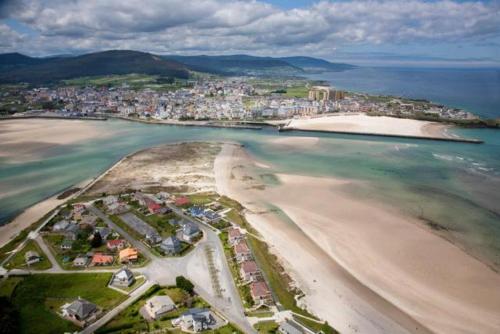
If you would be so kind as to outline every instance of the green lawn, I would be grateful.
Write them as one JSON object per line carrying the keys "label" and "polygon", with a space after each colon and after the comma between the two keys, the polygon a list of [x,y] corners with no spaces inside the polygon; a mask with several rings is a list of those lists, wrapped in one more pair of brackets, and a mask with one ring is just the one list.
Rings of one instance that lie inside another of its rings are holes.
{"label": "green lawn", "polygon": [[194,194],[186,196],[190,199],[191,204],[198,205],[204,205],[212,202],[218,197],[217,194],[213,193],[201,193],[197,194]]}
{"label": "green lawn", "polygon": [[[50,269],[52,266],[51,262],[48,260],[46,254],[42,251],[37,243],[33,240],[29,240],[23,248],[12,257],[8,263],[6,263],[4,267],[7,269],[26,269],[43,270]],[[30,266],[26,265],[25,260],[25,253],[29,251],[35,251],[40,255],[42,259],[41,261]]]}
{"label": "green lawn", "polygon": [[81,297],[95,303],[106,311],[115,306],[126,298],[126,296],[107,287],[111,274],[99,274],[95,273],[91,274],[38,274],[25,277],[19,282],[11,297],[13,303],[20,313],[21,333],[60,333],[72,331],[77,329],[73,324],[59,317],[56,313],[60,306],[77,298]]}
{"label": "green lawn", "polygon": [[309,97],[308,96],[309,88],[305,86],[295,86],[293,87],[289,87],[285,88],[286,92],[284,95],[288,97],[303,98]]}
{"label": "green lawn", "polygon": [[139,218],[146,222],[156,229],[160,235],[164,238],[166,238],[174,234],[177,228],[169,223],[169,219],[179,219],[173,212],[163,215],[159,215],[155,214],[145,215],[135,209],[134,212],[137,216]]}
{"label": "green lawn", "polygon": [[0,280],[0,297],[5,297],[10,298],[16,287],[23,279],[22,277],[17,277],[15,276],[5,280]]}
{"label": "green lawn", "polygon": [[254,327],[258,332],[260,334],[265,334],[276,333],[279,326],[275,321],[262,321],[264,322],[260,322],[254,325]]}

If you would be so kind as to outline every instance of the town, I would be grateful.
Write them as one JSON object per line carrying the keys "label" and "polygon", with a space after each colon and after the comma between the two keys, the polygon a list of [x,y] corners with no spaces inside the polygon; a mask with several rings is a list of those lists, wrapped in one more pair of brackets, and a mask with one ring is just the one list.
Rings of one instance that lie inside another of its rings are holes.
{"label": "town", "polygon": [[[422,100],[417,100],[388,96],[377,96],[343,91],[326,85],[322,82],[317,82],[300,79],[260,79],[249,77],[238,77],[222,78],[212,77],[186,81],[174,84],[146,84],[151,81],[162,82],[166,80],[136,75],[129,75],[118,78],[108,85],[98,84],[98,80],[70,82],[54,87],[48,87],[4,89],[0,105],[2,113],[19,116],[40,115],[67,117],[118,116],[134,119],[152,120],[195,121],[211,120],[222,121],[248,121],[272,119],[285,119],[335,113],[357,113],[361,112],[370,114],[412,118],[429,118],[435,120],[475,120],[476,116],[460,109],[452,108]],[[137,85],[142,80],[147,83]]]}

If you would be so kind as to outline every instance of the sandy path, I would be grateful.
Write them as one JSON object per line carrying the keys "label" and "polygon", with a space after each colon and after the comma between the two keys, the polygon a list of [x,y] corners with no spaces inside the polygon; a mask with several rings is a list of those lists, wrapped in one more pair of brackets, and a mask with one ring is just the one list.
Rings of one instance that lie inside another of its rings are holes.
{"label": "sandy path", "polygon": [[411,119],[403,119],[384,116],[374,117],[363,114],[356,114],[354,115],[340,115],[312,118],[295,119],[291,120],[288,126],[296,129],[309,130],[315,130],[347,132],[381,134],[396,135],[435,137],[449,137],[445,130],[449,127],[439,123],[415,120]]}
{"label": "sandy path", "polygon": [[[216,173],[218,190],[240,201],[253,212],[248,215],[248,219],[273,246],[274,250],[284,259],[305,292],[310,310],[329,321],[343,333],[397,333],[406,331],[422,333],[425,329],[415,330],[415,320],[437,333],[499,333],[500,327],[500,276],[450,243],[436,236],[415,221],[379,204],[360,202],[346,194],[343,187],[349,187],[350,181],[292,175],[279,175],[281,185],[260,191],[240,180],[244,169],[227,167],[228,171]],[[263,211],[258,202],[269,202],[283,210],[296,224],[284,222],[271,213],[255,213]],[[244,164],[246,158],[235,146],[221,150],[221,162],[230,163],[230,154],[234,155],[232,166]],[[395,306],[404,311],[399,313]]]}

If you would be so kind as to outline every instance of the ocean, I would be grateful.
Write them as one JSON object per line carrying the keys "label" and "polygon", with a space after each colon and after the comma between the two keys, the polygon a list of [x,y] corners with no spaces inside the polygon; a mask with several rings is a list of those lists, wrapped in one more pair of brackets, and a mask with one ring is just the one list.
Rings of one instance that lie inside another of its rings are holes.
{"label": "ocean", "polygon": [[[249,152],[264,163],[272,166],[273,171],[306,175],[339,177],[365,181],[370,186],[350,189],[361,199],[382,201],[422,220],[437,233],[495,268],[500,268],[500,130],[488,129],[459,129],[453,130],[462,136],[482,139],[486,143],[479,145],[419,140],[327,134],[318,134],[319,144],[307,149],[302,149],[271,145],[270,141],[278,136],[311,136],[310,133],[293,132],[279,133],[275,129],[244,130],[166,126],[145,124],[116,120],[93,122],[98,131],[112,134],[106,138],[94,139],[81,143],[53,147],[41,150],[41,157],[36,161],[16,162],[0,157],[0,224],[5,224],[24,209],[45,198],[101,173],[126,154],[155,145],[190,140],[226,140],[241,142]],[[361,90],[365,85],[385,87],[381,93],[402,95],[404,87],[416,97],[431,89],[415,83],[423,79],[404,80],[415,84],[401,83],[401,90],[397,90],[394,77],[404,76],[399,68],[383,75],[366,70],[356,70],[331,74],[338,79],[334,84],[343,88],[355,83],[353,71],[367,71],[355,88]],[[498,109],[500,105],[494,97],[472,99],[471,95],[482,85],[470,83],[470,96],[463,97],[458,92],[426,97],[444,103],[451,95],[455,95],[454,105],[472,103],[470,111],[482,110],[483,115],[499,116]],[[441,84],[459,75],[455,72],[446,70],[448,80],[434,71],[423,70],[424,74],[413,76],[441,78]],[[494,78],[494,74],[486,74],[479,71],[472,76],[477,80],[482,76]],[[363,80],[368,76],[378,77],[378,86],[369,80]],[[484,83],[484,87],[491,87],[492,83]],[[435,81],[428,85],[440,86]],[[449,87],[442,92],[454,91]],[[424,90],[417,93],[417,86]]]}
{"label": "ocean", "polygon": [[313,79],[324,80],[329,82],[337,88],[358,92],[362,92],[374,94],[402,96],[411,98],[432,100],[431,101],[463,109],[487,119],[492,118],[500,118],[500,69],[447,69],[425,68],[397,68],[375,67],[361,67],[341,72],[328,72],[307,76]]}

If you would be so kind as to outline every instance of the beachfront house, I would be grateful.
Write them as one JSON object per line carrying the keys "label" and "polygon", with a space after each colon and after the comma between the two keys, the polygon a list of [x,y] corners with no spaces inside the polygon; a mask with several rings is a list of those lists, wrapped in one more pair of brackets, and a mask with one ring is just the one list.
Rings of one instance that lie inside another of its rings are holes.
{"label": "beachfront house", "polygon": [[268,305],[273,302],[272,301],[272,297],[271,292],[266,282],[262,281],[258,281],[256,282],[252,282],[250,285],[250,293],[253,300],[256,305]]}
{"label": "beachfront house", "polygon": [[52,230],[52,231],[58,233],[56,232],[61,232],[65,230],[68,226],[70,224],[69,221],[65,220],[61,220],[53,225]]}
{"label": "beachfront house", "polygon": [[157,295],[147,300],[145,305],[144,310],[148,317],[155,320],[158,319],[165,314],[175,309],[175,304],[169,296],[165,296]]}
{"label": "beachfront house", "polygon": [[42,259],[40,255],[37,252],[33,251],[27,251],[24,256],[25,258],[25,263],[29,266],[37,263],[41,261]]}
{"label": "beachfront house", "polygon": [[260,272],[258,267],[255,261],[245,261],[241,263],[240,268],[240,275],[244,281],[248,282],[252,282],[256,281],[260,279]]}
{"label": "beachfront house", "polygon": [[172,255],[174,255],[180,253],[182,246],[180,240],[175,236],[171,236],[163,240],[160,246],[161,250],[167,254]]}
{"label": "beachfront house", "polygon": [[135,281],[134,275],[133,274],[128,268],[124,267],[113,274],[111,281],[111,285],[121,287],[128,287],[132,285]]}
{"label": "beachfront house", "polygon": [[247,241],[242,240],[234,246],[235,257],[237,262],[240,263],[246,261],[252,260],[252,254],[246,242]]}
{"label": "beachfront house", "polygon": [[172,323],[175,326],[180,327],[182,331],[189,332],[200,332],[204,330],[210,329],[210,326],[216,325],[216,321],[210,310],[205,308],[201,309],[197,308],[193,308],[184,313],[178,318],[173,320]]}
{"label": "beachfront house", "polygon": [[238,243],[245,238],[238,228],[230,228],[228,232],[228,240],[231,246],[233,246]]}
{"label": "beachfront house", "polygon": [[96,320],[99,313],[98,307],[94,304],[90,302],[80,298],[79,298],[71,303],[66,304],[61,307],[61,312],[63,317],[71,321],[79,326],[83,327],[92,322]]}
{"label": "beachfront house", "polygon": [[189,242],[191,242],[195,240],[201,233],[201,232],[197,224],[190,222],[186,222],[183,226],[182,233],[183,239]]}

